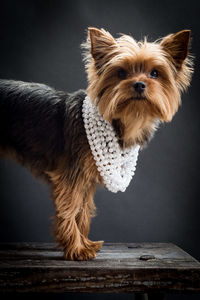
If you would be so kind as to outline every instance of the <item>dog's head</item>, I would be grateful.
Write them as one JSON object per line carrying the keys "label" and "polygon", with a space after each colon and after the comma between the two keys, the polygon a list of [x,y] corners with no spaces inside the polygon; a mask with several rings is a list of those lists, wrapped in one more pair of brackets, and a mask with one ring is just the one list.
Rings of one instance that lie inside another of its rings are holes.
{"label": "dog's head", "polygon": [[124,143],[128,145],[136,143],[143,145],[151,136],[159,122],[169,122],[177,111],[181,101],[181,92],[185,90],[189,85],[192,72],[192,66],[191,59],[188,54],[188,50],[190,39],[190,31],[186,29],[175,34],[171,34],[159,40],[152,43],[147,42],[147,40],[136,42],[131,36],[123,35],[116,39],[108,32],[102,29],[93,28],[89,28],[87,41],[82,45],[84,49],[84,55],[89,84],[87,92],[90,97],[92,102],[98,106],[99,112],[106,120],[112,123],[117,121],[120,125]]}

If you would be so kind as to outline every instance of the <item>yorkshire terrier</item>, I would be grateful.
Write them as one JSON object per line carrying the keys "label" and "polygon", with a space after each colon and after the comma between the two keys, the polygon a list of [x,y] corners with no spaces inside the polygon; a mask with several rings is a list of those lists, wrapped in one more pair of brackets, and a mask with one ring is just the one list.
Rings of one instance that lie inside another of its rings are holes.
{"label": "yorkshire terrier", "polygon": [[26,167],[35,175],[43,179],[51,186],[52,196],[56,211],[56,215],[54,225],[56,241],[63,250],[65,258],[71,260],[88,260],[94,258],[102,245],[102,241],[92,241],[88,239],[91,218],[96,213],[93,198],[97,184],[103,184],[102,177],[97,168],[88,142],[83,122],[82,105],[87,94],[98,109],[100,115],[111,124],[116,133],[120,147],[124,149],[137,145],[142,148],[151,138],[160,122],[169,122],[177,111],[181,101],[181,93],[189,86],[192,73],[192,59],[189,54],[190,30],[185,30],[167,36],[154,42],[142,41],[136,42],[131,36],[125,35],[115,38],[108,32],[102,29],[89,28],[87,41],[82,46],[88,81],[87,91],[80,90],[72,94],[56,90],[46,85],[42,84],[8,80],[0,80],[0,154],[9,158],[13,158]]}

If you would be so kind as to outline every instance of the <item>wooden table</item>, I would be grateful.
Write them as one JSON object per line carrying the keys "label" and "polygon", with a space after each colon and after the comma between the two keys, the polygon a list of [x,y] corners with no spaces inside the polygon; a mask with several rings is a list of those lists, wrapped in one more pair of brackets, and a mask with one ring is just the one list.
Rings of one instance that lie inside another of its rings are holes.
{"label": "wooden table", "polygon": [[200,263],[188,254],[175,245],[167,243],[137,243],[105,244],[95,259],[91,261],[65,261],[62,257],[62,253],[56,248],[54,244],[43,244],[22,243],[18,244],[0,244],[0,292],[64,292],[117,293],[136,293],[138,299],[164,299],[164,293],[179,292],[195,292],[200,293]]}

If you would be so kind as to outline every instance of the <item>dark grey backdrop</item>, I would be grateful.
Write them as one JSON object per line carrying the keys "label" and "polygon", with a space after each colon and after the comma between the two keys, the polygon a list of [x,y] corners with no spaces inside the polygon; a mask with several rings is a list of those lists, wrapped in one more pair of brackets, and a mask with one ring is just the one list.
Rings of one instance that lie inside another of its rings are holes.
{"label": "dark grey backdrop", "polygon": [[[192,29],[192,51],[196,57],[195,62],[196,66],[191,88],[183,97],[183,105],[171,123],[161,127],[150,144],[140,155],[136,175],[125,193],[113,194],[105,190],[98,190],[95,197],[97,208],[97,216],[92,223],[90,235],[92,239],[102,239],[107,242],[172,242],[180,246],[198,259],[200,259],[200,220],[199,183],[200,123],[199,86],[199,60],[200,40],[199,1],[174,1],[170,0],[158,1],[133,0],[113,1],[104,0],[98,1],[93,0],[89,1],[46,1],[42,0],[20,1],[12,1],[8,0],[0,2],[0,78],[5,78],[46,83],[59,89],[63,89],[71,92],[80,88],[86,88],[86,76],[81,58],[80,43],[84,40],[86,28],[90,26],[103,27],[115,35],[120,32],[130,34],[140,40],[145,34],[152,40],[170,33],[187,28]],[[37,241],[42,242],[50,242],[54,240],[51,234],[51,217],[55,211],[49,197],[49,189],[32,177],[27,170],[13,162],[0,159],[0,242],[6,242]],[[100,295],[99,299],[112,298],[117,298],[116,294],[112,296]],[[180,299],[193,299],[186,296]],[[123,299],[129,299],[127,294]]]}

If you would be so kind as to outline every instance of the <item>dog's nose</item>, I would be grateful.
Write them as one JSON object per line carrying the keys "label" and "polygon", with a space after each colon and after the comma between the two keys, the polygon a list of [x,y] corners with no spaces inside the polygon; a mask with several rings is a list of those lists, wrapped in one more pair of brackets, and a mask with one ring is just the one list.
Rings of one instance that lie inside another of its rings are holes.
{"label": "dog's nose", "polygon": [[144,92],[145,88],[146,88],[146,84],[145,83],[141,81],[138,81],[134,83],[133,86],[136,92],[140,94],[143,92]]}

